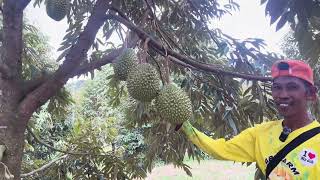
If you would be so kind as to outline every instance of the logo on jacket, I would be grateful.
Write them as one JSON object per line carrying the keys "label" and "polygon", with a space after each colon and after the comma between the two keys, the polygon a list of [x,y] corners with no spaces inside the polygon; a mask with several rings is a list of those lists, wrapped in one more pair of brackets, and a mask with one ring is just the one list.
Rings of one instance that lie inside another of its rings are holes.
{"label": "logo on jacket", "polygon": [[[293,163],[289,160],[285,158],[283,160],[282,158],[282,162],[281,160],[283,166],[289,168],[293,175],[300,175],[300,173]],[[272,160],[273,156],[269,156],[269,157],[265,159],[266,166],[271,160]]]}
{"label": "logo on jacket", "polygon": [[308,149],[305,149],[299,153],[299,159],[302,164],[306,166],[312,166],[316,164],[318,158],[316,153],[312,150]]}

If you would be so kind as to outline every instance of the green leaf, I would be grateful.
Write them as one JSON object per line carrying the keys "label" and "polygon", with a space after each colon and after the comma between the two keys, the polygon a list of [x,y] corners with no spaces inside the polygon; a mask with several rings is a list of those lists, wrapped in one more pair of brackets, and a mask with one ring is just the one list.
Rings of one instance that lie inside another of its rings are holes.
{"label": "green leaf", "polygon": [[286,23],[288,20],[289,19],[287,19],[289,14],[291,13],[289,12],[287,12],[283,14],[278,22],[276,27],[276,31],[277,31],[283,27]]}

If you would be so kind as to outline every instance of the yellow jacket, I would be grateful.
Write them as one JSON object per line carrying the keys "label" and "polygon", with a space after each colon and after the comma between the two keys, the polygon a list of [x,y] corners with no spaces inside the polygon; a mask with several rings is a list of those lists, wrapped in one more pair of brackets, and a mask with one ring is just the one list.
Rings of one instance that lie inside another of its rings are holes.
{"label": "yellow jacket", "polygon": [[[256,162],[264,174],[266,167],[270,159],[289,142],[302,133],[315,127],[320,126],[319,122],[315,121],[308,125],[290,133],[286,141],[282,143],[279,139],[279,136],[282,131],[282,121],[278,120],[264,123],[257,125],[256,126],[245,130],[233,138],[227,141],[224,139],[219,139],[215,140],[198,131],[189,122],[185,122],[182,127],[183,131],[192,142],[198,147],[216,159],[243,162]],[[320,152],[320,133],[291,151],[279,164],[272,172],[269,177],[271,180],[276,179],[283,179],[287,180],[296,179],[303,179],[320,180],[320,164],[319,160]]]}

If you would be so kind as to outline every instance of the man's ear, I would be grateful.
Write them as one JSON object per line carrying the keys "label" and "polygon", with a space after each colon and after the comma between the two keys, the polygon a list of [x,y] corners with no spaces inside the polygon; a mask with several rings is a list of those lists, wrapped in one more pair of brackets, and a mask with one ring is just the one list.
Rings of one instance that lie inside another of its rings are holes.
{"label": "man's ear", "polygon": [[317,91],[318,91],[317,87],[313,86],[312,86],[308,88],[307,93],[307,99],[311,101],[316,101],[317,97]]}

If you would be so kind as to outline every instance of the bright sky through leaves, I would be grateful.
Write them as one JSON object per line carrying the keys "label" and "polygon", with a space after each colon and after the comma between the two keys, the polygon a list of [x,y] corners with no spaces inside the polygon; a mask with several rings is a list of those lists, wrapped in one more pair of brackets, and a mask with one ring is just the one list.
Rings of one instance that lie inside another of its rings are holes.
{"label": "bright sky through leaves", "polygon": [[[214,22],[211,25],[219,27],[223,32],[235,38],[243,39],[248,38],[261,38],[265,40],[267,44],[267,49],[271,51],[281,53],[280,46],[280,41],[283,36],[288,30],[288,28],[283,28],[277,32],[275,30],[275,25],[270,26],[270,22],[268,17],[265,17],[264,6],[261,6],[259,0],[235,0],[240,6],[240,11],[235,11],[232,16],[228,15],[224,16],[220,21]],[[56,51],[59,47],[65,33],[67,26],[66,18],[59,22],[57,22],[49,18],[46,14],[44,5],[40,8],[33,8],[32,4],[28,5],[26,13],[28,20],[37,26],[45,35],[49,37],[50,44],[53,48],[54,52],[53,51],[55,58],[61,53]]]}

